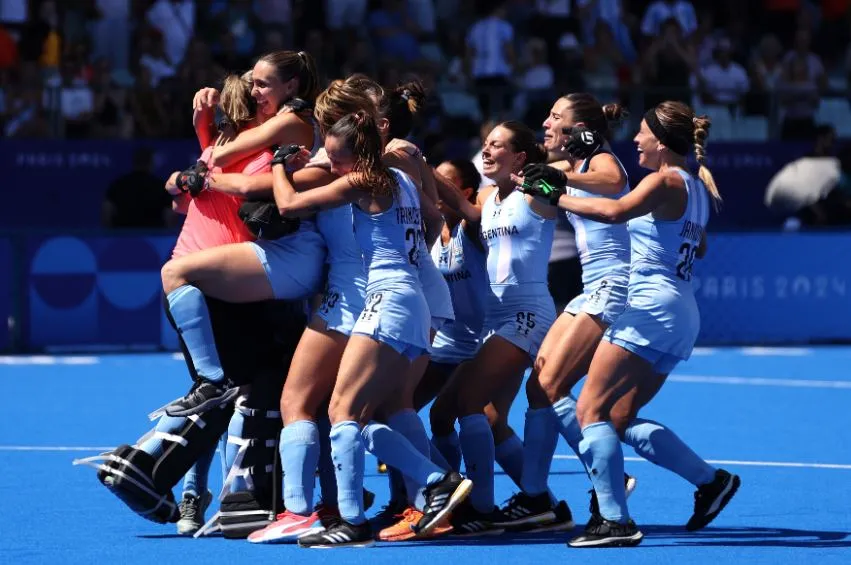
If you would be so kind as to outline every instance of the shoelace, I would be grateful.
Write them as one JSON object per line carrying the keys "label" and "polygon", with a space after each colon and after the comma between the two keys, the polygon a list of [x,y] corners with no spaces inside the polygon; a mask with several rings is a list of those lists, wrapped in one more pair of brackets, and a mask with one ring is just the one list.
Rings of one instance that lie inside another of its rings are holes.
{"label": "shoelace", "polygon": [[400,517],[401,517],[403,522],[410,523],[418,523],[421,517],[421,513],[415,509],[411,508],[407,508],[403,513]]}
{"label": "shoelace", "polygon": [[182,518],[191,519],[195,519],[200,508],[200,499],[193,497],[185,497],[178,505],[180,514]]}

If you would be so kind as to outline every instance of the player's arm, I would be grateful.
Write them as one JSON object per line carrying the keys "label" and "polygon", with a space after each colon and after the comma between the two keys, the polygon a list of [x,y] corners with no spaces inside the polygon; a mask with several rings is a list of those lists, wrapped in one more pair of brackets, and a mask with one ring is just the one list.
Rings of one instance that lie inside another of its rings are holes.
{"label": "player's arm", "polygon": [[479,200],[481,194],[480,190],[476,204],[471,203],[457,187],[434,169],[432,172],[434,178],[438,196],[441,201],[458,213],[461,218],[467,222],[474,224],[478,224],[481,220],[481,204]]}
{"label": "player's arm", "polygon": [[607,196],[617,195],[621,192],[627,181],[627,176],[613,155],[606,153],[600,153],[591,158],[588,171],[583,173],[577,172],[565,173],[566,185],[591,193]]}
{"label": "player's arm", "polygon": [[307,146],[312,145],[313,129],[294,113],[287,112],[274,116],[259,126],[243,131],[231,142],[214,148],[210,166],[225,167],[243,158],[282,143],[282,139],[292,143]]}
{"label": "player's arm", "polygon": [[303,217],[312,215],[321,210],[335,208],[347,203],[353,202],[365,193],[356,186],[357,173],[352,173],[339,178],[329,184],[310,189],[303,192],[297,192],[294,186],[292,174],[285,170],[283,163],[273,165],[273,188],[275,201],[282,217]]}
{"label": "player's arm", "polygon": [[620,199],[611,199],[570,196],[562,193],[557,202],[559,207],[580,216],[604,223],[614,224],[623,223],[631,219],[645,215],[656,210],[668,202],[670,197],[683,189],[682,187],[671,184],[663,173],[652,173],[643,179],[635,189]]}
{"label": "player's arm", "polygon": [[[251,200],[259,200],[273,197],[273,176],[271,172],[252,175],[241,173],[218,173],[209,175],[208,187],[212,190]],[[295,188],[299,192],[328,184],[336,177],[327,170],[315,167],[298,170],[292,176]]]}

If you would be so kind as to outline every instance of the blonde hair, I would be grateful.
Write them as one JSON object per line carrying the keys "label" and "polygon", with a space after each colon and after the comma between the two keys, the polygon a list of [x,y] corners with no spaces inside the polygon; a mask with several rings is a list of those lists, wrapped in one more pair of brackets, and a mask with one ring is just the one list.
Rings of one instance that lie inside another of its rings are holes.
{"label": "blonde hair", "polygon": [[252,76],[250,71],[240,75],[232,74],[226,77],[221,92],[219,105],[224,115],[237,131],[241,130],[256,117],[256,102],[251,95],[252,85]]}
{"label": "blonde hair", "polygon": [[693,140],[695,158],[699,166],[698,176],[706,187],[712,199],[716,211],[720,206],[722,198],[713,176],[706,163],[706,143],[711,125],[711,120],[707,115],[696,116],[692,108],[682,102],[666,101],[658,105],[655,109],[655,113],[661,125],[670,133],[682,139],[689,139]]}
{"label": "blonde hair", "polygon": [[315,106],[314,113],[321,132],[325,136],[334,124],[344,117],[363,111],[373,114],[375,113],[375,104],[366,91],[357,81],[338,79],[331,82],[329,86],[317,96]]}

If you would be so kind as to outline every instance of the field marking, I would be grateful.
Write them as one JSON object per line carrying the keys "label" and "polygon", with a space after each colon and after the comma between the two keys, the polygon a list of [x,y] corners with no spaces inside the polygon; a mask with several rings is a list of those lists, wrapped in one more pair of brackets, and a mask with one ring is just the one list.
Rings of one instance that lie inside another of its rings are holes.
{"label": "field marking", "polygon": [[[838,470],[851,470],[851,464],[813,463],[736,460],[707,460],[708,464],[719,465],[748,466],[759,467],[784,468],[825,469]],[[102,452],[114,450],[116,447],[100,446],[36,446],[14,445],[0,445],[0,452]],[[553,459],[564,460],[579,460],[575,455],[566,455],[556,454]],[[644,458],[636,457],[625,457],[624,461],[635,462],[647,462]]]}
{"label": "field marking", "polygon": [[[706,460],[707,463],[714,465],[748,466],[757,467],[786,468],[825,469],[840,470],[851,470],[851,464],[813,463],[785,462],[759,461],[725,460]],[[575,455],[555,455],[553,459],[568,460],[579,460]],[[641,457],[624,457],[624,460],[630,462],[649,462]]]}
{"label": "field marking", "polygon": [[766,386],[800,388],[851,389],[851,381],[833,380],[782,379],[774,378],[696,375],[680,375],[676,374],[669,376],[667,380],[671,382],[719,384],[753,386]]}
{"label": "field marking", "polygon": [[0,365],[91,365],[100,363],[101,359],[97,356],[62,356],[37,355],[33,356],[0,356]]}
{"label": "field marking", "polygon": [[811,348],[789,347],[743,347],[738,350],[741,354],[748,356],[806,356],[811,355],[815,352]]}

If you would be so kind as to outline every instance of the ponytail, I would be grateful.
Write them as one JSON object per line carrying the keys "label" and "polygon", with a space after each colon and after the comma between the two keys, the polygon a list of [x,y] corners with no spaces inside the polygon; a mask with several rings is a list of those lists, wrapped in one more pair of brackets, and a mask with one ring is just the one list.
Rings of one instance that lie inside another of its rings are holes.
{"label": "ponytail", "polygon": [[352,171],[355,175],[353,182],[356,187],[369,193],[374,196],[385,196],[394,195],[397,184],[395,176],[382,162],[383,148],[380,135],[376,121],[370,112],[360,110],[344,117],[333,125],[328,132],[328,137],[334,137],[343,141],[356,158]]}
{"label": "ponytail", "polygon": [[697,116],[693,118],[694,130],[694,152],[699,168],[698,176],[706,187],[712,199],[716,212],[720,207],[722,198],[711,172],[707,165],[705,145],[711,125],[711,121],[708,116]]}

